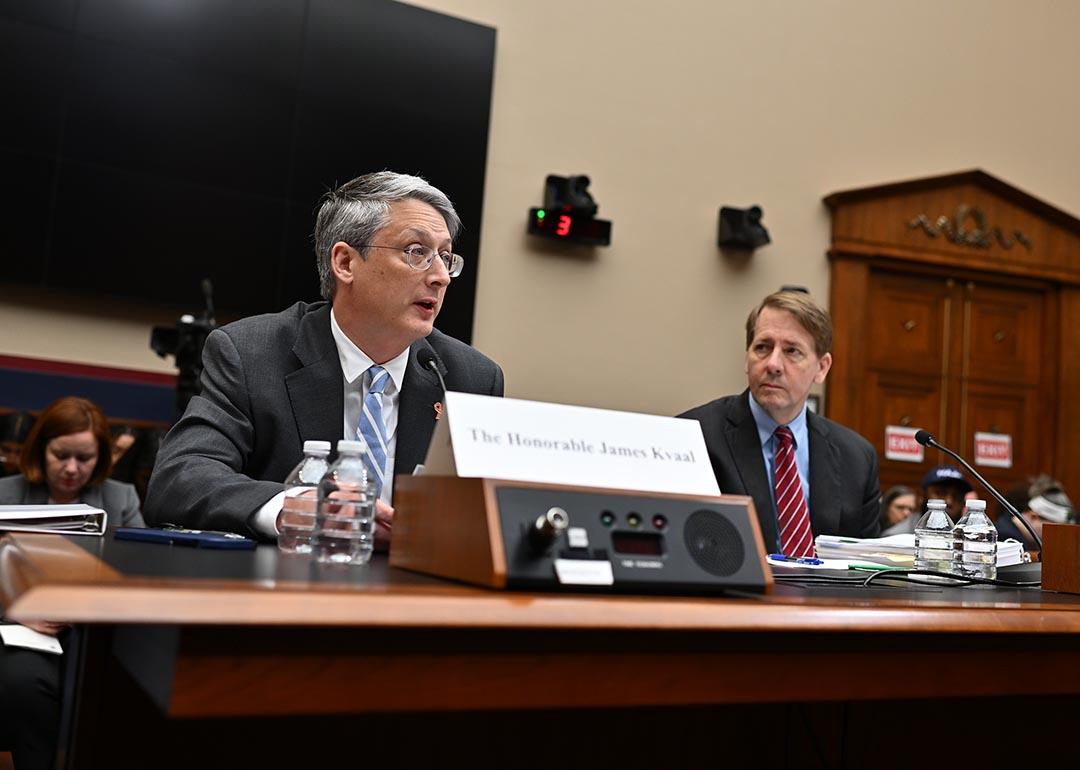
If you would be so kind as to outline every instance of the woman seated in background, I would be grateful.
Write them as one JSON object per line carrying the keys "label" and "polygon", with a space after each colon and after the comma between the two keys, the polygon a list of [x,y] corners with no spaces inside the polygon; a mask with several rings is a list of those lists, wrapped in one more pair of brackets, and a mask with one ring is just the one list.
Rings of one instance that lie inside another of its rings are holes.
{"label": "woman seated in background", "polygon": [[[103,412],[89,400],[65,396],[47,407],[30,430],[19,461],[21,475],[0,478],[0,504],[56,504],[85,503],[106,511],[108,526],[145,526],[134,486],[107,478],[112,464],[111,434]],[[29,649],[0,645],[0,750],[11,750],[16,770],[43,770],[54,767],[58,740],[62,657]],[[64,622],[42,621],[25,624],[39,633],[57,636],[66,647],[71,633]]]}
{"label": "woman seated in background", "polygon": [[888,489],[881,498],[880,517],[882,537],[890,535],[914,532],[914,526],[917,521],[915,516],[917,501],[915,491],[910,487],[899,485]]}
{"label": "woman seated in background", "polygon": [[108,478],[112,463],[112,438],[105,416],[95,404],[83,398],[65,397],[54,402],[44,410],[30,430],[23,448],[19,465],[22,474],[0,479],[0,504],[58,504],[83,503],[105,510],[109,526],[145,526],[140,510],[139,500],[134,486]]}

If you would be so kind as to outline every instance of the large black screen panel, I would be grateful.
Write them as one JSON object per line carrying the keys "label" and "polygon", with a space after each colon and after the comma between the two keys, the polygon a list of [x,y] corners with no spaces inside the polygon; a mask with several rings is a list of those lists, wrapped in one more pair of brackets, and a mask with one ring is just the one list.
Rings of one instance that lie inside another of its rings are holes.
{"label": "large black screen panel", "polygon": [[454,248],[467,258],[466,272],[454,281],[437,326],[456,337],[471,340],[495,43],[494,29],[389,0],[169,0],[46,0],[30,4],[0,0],[0,92],[8,118],[0,126],[0,150],[8,160],[11,183],[0,188],[0,204],[20,222],[0,239],[0,282],[58,287],[168,303],[197,313],[201,278],[213,279],[216,305],[223,315],[274,311],[318,296],[311,235],[318,200],[328,189],[359,174],[387,168],[422,175],[447,192],[459,210],[465,227]]}
{"label": "large black screen panel", "polygon": [[0,0],[0,17],[63,30],[70,30],[74,25],[78,0]]}
{"label": "large black screen panel", "polygon": [[81,34],[120,46],[136,46],[145,51],[188,65],[213,68],[260,82],[292,88],[295,84],[303,49],[302,29],[305,22],[306,4],[295,0],[257,0],[250,2],[219,0],[183,0],[163,2],[159,0],[96,0],[82,3],[77,28]]}
{"label": "large black screen panel", "polygon": [[4,255],[5,274],[19,283],[40,284],[45,278],[47,239],[49,232],[49,205],[52,186],[53,162],[50,158],[27,155],[0,149],[0,166],[3,170],[3,186],[8,189],[0,234],[0,254]]}
{"label": "large black screen panel", "polygon": [[175,180],[160,185],[160,177],[69,162],[61,170],[57,210],[66,212],[56,225],[48,278],[51,285],[160,302],[176,302],[197,309],[201,306],[200,280],[205,277],[212,279],[216,295],[229,300],[229,307],[245,313],[259,312],[275,293],[281,226],[285,206],[281,201]]}
{"label": "large black screen panel", "polygon": [[202,66],[177,67],[175,62],[151,52],[85,39],[79,43],[69,102],[67,127],[63,153],[67,158],[160,176],[164,184],[173,179],[284,197],[287,193],[293,95],[288,90]]}
{"label": "large black screen panel", "polygon": [[313,241],[314,222],[317,204],[314,200],[309,203],[290,203],[286,214],[284,239],[277,277],[277,293],[280,308],[298,301],[312,302],[320,299],[320,295]]}
{"label": "large black screen panel", "polygon": [[3,106],[3,117],[0,121],[0,148],[52,156],[57,152],[62,125],[65,83],[69,67],[70,33],[0,17],[0,102]]}

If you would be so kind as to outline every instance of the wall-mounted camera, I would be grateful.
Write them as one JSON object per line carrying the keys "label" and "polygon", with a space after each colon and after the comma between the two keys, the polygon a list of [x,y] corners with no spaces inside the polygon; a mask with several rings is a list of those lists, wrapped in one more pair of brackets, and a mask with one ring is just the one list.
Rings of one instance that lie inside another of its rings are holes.
{"label": "wall-mounted camera", "polygon": [[732,248],[752,250],[768,244],[772,241],[768,232],[761,223],[763,213],[760,206],[754,205],[746,209],[723,206],[720,210],[718,232],[718,245],[722,248]]}
{"label": "wall-mounted camera", "polygon": [[528,234],[585,245],[611,245],[611,222],[595,218],[599,206],[588,191],[590,180],[588,176],[582,175],[564,177],[550,174],[545,181],[544,207],[530,209],[527,230]]}

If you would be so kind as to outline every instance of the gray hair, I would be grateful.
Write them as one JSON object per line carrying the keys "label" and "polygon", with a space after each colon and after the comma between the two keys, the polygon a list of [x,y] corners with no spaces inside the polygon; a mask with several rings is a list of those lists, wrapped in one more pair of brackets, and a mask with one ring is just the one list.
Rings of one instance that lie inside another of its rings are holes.
{"label": "gray hair", "polygon": [[358,244],[368,244],[378,231],[389,223],[389,210],[392,203],[408,199],[413,199],[429,204],[438,211],[445,221],[452,240],[461,229],[461,221],[448,197],[421,177],[382,171],[357,177],[325,195],[318,211],[314,236],[317,267],[321,294],[324,299],[332,300],[337,285],[331,265],[331,252],[335,242],[344,242],[355,248],[366,258],[367,248],[358,248]]}

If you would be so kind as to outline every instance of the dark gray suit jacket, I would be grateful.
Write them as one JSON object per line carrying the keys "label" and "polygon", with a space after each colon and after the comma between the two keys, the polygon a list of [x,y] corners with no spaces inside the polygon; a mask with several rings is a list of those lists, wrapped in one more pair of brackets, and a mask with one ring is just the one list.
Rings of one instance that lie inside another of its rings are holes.
{"label": "dark gray suit jacket", "polygon": [[[879,506],[880,488],[878,459],[873,446],[856,432],[808,411],[810,494],[811,525],[814,536],[825,534],[856,537],[876,537],[879,532]],[[748,495],[753,498],[766,548],[772,551],[778,549],[778,531],[758,430],[749,405],[749,390],[739,395],[724,397],[683,413],[680,417],[696,419],[700,422],[712,465],[722,493]]]}
{"label": "dark gray suit jacket", "polygon": [[[282,489],[282,482],[302,456],[303,441],[342,439],[344,388],[342,371],[330,327],[330,304],[298,303],[282,312],[246,318],[216,330],[208,336],[203,355],[202,393],[191,400],[185,413],[165,438],[158,455],[143,509],[152,526],[171,523],[197,528],[232,531],[256,537],[248,521],[257,510]],[[417,352],[429,347],[441,358],[447,389],[496,396],[503,394],[503,374],[498,365],[469,346],[437,331],[412,345],[399,401],[395,473],[409,474],[424,458],[435,423],[434,404],[444,398],[436,376],[416,363]]]}
{"label": "dark gray suit jacket", "polygon": [[[80,502],[107,511],[107,528],[122,527],[145,527],[140,510],[140,503],[135,487],[131,484],[110,479],[106,479],[99,485],[84,488],[80,497]],[[48,501],[48,487],[44,484],[30,484],[24,475],[19,474],[14,476],[0,478],[0,505],[46,505]]]}

